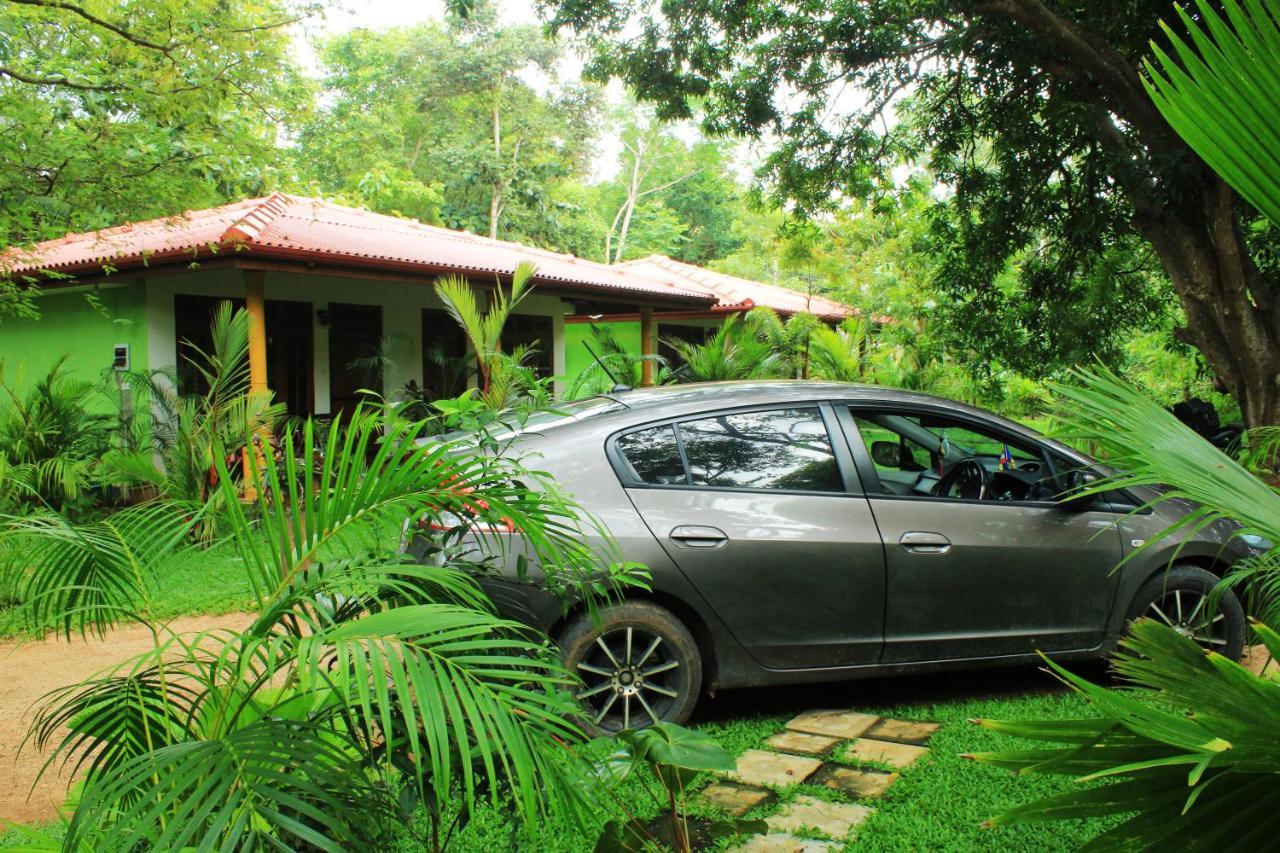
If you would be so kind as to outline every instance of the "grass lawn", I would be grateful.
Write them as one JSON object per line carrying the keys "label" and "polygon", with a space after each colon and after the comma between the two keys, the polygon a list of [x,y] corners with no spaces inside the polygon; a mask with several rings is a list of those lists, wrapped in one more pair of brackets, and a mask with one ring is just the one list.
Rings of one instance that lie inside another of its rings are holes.
{"label": "grass lawn", "polygon": [[[1101,820],[1019,826],[986,831],[981,821],[1017,803],[1069,790],[1075,783],[1061,777],[1039,776],[1020,777],[961,758],[961,753],[1015,747],[1027,743],[982,729],[968,722],[973,717],[1024,718],[1091,716],[1084,702],[1069,692],[1056,688],[1049,676],[1035,670],[1010,670],[963,675],[925,676],[820,687],[741,691],[707,702],[694,726],[710,734],[735,755],[763,745],[766,738],[783,729],[790,716],[810,708],[837,707],[943,724],[932,740],[928,759],[909,768],[882,799],[868,802],[877,812],[855,833],[857,850],[961,850],[1044,851],[1077,849],[1105,827]],[[498,810],[481,810],[448,849],[462,851],[591,851],[595,841],[595,827],[584,833],[570,826],[549,822],[534,828],[516,827]],[[618,796],[644,818],[660,814],[655,798],[638,779],[626,782]],[[839,799],[838,795],[816,786],[797,785],[780,792],[782,803],[800,794]],[[397,850],[407,853],[421,848],[407,834]],[[778,809],[774,804],[747,815],[763,817]],[[598,826],[622,814],[620,810],[599,816]],[[693,813],[715,814],[695,806]]]}

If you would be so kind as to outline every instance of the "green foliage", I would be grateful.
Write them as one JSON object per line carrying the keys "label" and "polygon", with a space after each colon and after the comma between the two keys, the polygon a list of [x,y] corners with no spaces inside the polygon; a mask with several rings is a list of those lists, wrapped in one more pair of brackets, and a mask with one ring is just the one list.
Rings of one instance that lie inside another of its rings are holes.
{"label": "green foliage", "polygon": [[89,400],[95,389],[93,383],[72,378],[63,369],[63,358],[26,392],[20,392],[0,376],[0,396],[4,401],[0,408],[0,509],[23,507],[48,507],[74,512],[90,505],[100,481],[95,468],[112,443],[112,418],[90,410]]}
{"label": "green foliage", "polygon": [[[627,729],[618,733],[612,742],[621,747],[607,760],[600,773],[613,785],[637,768],[644,767],[651,771],[661,788],[660,802],[666,802],[666,812],[663,817],[676,851],[686,853],[692,849],[686,811],[686,791],[701,772],[730,772],[737,766],[731,754],[708,735],[673,724],[661,722],[642,729]],[[637,853],[653,849],[656,840],[644,822],[633,816],[628,820],[607,822],[595,846],[596,853]],[[710,838],[766,833],[768,828],[762,820],[720,820],[710,826]]]}
{"label": "green foliage", "polygon": [[[317,4],[287,0],[229,4],[214,0],[131,0],[121,3],[49,3],[20,0],[0,6],[0,227],[0,247],[203,207],[232,198],[260,194],[273,183],[277,124],[286,114],[302,105],[296,70],[290,54],[288,26],[316,11]],[[0,311],[30,308],[28,295],[0,276]]]}
{"label": "green foliage", "polygon": [[[185,341],[190,360],[204,390],[186,399],[177,395],[175,375],[166,371],[134,371],[121,373],[133,393],[130,408],[121,410],[118,432],[124,438],[120,447],[105,454],[101,461],[102,476],[108,481],[130,487],[149,487],[170,498],[199,505],[223,499],[218,486],[219,473],[226,466],[237,483],[242,479],[242,460],[246,450],[245,436],[254,436],[253,453],[270,452],[261,445],[284,414],[284,404],[273,403],[269,395],[250,394],[249,367],[249,315],[225,301],[216,308],[211,325],[213,345],[208,353]],[[211,535],[216,513],[207,514],[200,534]],[[230,465],[225,454],[229,451],[236,462]]]}
{"label": "green foliage", "polygon": [[[163,562],[192,547],[184,532],[197,518],[185,505],[159,502],[83,527],[57,517],[8,521],[4,538],[40,547],[45,557],[26,597],[40,621],[70,631],[102,632],[125,618],[144,622],[156,636],[155,648],[85,683],[54,691],[37,711],[30,738],[56,762],[81,763],[87,776],[63,846],[113,849],[144,842],[148,847],[298,845],[327,849],[375,846],[419,804],[435,804],[442,818],[500,801],[527,820],[553,815],[582,820],[585,806],[567,750],[582,738],[567,716],[574,705],[554,649],[523,627],[498,618],[474,580],[461,570],[462,535],[498,523],[518,529],[527,557],[553,576],[551,588],[594,597],[601,589],[599,575],[624,580],[585,544],[578,510],[541,477],[505,457],[416,442],[422,425],[391,425],[362,412],[319,442],[311,422],[283,441],[281,457],[251,462],[256,498],[246,507],[225,465],[218,468],[222,501],[203,510],[221,513],[239,551],[256,613],[243,630],[179,637],[153,616],[147,595]],[[430,538],[434,565],[405,562],[385,536],[412,523]]]}
{"label": "green foliage", "polygon": [[642,386],[643,366],[647,360],[652,366],[654,385],[666,384],[669,377],[669,370],[665,359],[658,355],[645,356],[630,352],[620,344],[607,324],[593,324],[591,328],[593,340],[590,344],[597,358],[570,383],[565,395],[567,399],[576,399],[609,392],[618,383],[635,388]]}
{"label": "green foliage", "polygon": [[[1138,620],[1113,666],[1138,689],[1137,695],[1094,685],[1049,661],[1056,674],[1087,698],[1100,718],[1025,722],[979,721],[981,725],[1003,733],[1054,744],[1047,748],[977,753],[971,758],[1021,773],[1066,774],[1084,781],[1107,780],[1110,784],[1063,794],[1010,809],[991,819],[990,825],[1122,815],[1127,817],[1092,841],[1085,849],[1156,849],[1172,845],[1187,849],[1249,850],[1268,843],[1275,831],[1275,815],[1280,799],[1276,770],[1280,756],[1273,730],[1280,724],[1280,682],[1253,675],[1237,663],[1203,650],[1192,640],[1153,620]],[[1257,623],[1254,628],[1273,656],[1280,656],[1280,635]]]}
{"label": "green foliage", "polygon": [[456,276],[443,277],[436,282],[435,289],[449,314],[464,332],[477,360],[480,380],[479,399],[488,410],[496,412],[531,402],[535,405],[545,404],[549,398],[546,384],[527,363],[533,352],[526,347],[519,347],[511,353],[502,353],[502,332],[510,315],[531,291],[530,281],[535,271],[533,264],[522,263],[514,271],[509,293],[496,283],[486,307],[481,308],[476,291],[470,281]]}
{"label": "green foliage", "polygon": [[1158,109],[1183,139],[1244,198],[1272,222],[1280,224],[1280,104],[1280,16],[1260,0],[1226,0],[1220,6],[1197,0],[1195,15],[1180,6],[1174,6],[1183,35],[1166,23],[1161,25],[1175,56],[1153,43],[1154,59],[1143,63],[1149,77],[1143,83]]}
{"label": "green foliage", "polygon": [[584,176],[599,98],[593,88],[556,81],[545,94],[525,82],[529,70],[554,77],[562,49],[534,25],[503,25],[488,4],[469,20],[395,28],[379,32],[360,29],[321,40],[318,53],[324,68],[319,111],[301,127],[296,158],[303,179],[348,201],[433,223],[551,246],[564,246],[562,230],[575,215],[556,191],[561,184]]}
{"label": "green foliage", "polygon": [[675,350],[683,364],[671,373],[673,379],[690,382],[732,380],[776,377],[783,366],[785,356],[776,350],[766,341],[744,330],[744,322],[736,315],[728,316],[704,344],[695,344],[679,339],[670,339],[666,343]]}
{"label": "green foliage", "polygon": [[[1272,334],[1276,231],[1240,205],[1170,129],[1141,86],[1139,69],[1169,7],[1167,0],[1112,4],[852,2],[800,7],[764,0],[729,5],[703,0],[657,9],[638,0],[565,0],[550,3],[553,24],[577,33],[591,48],[588,76],[621,79],[664,120],[700,119],[708,134],[745,135],[765,146],[757,184],[777,205],[825,228],[862,200],[873,206],[896,193],[902,165],[927,165],[938,190],[922,207],[928,251],[929,318],[946,331],[948,349],[968,364],[993,366],[981,382],[994,386],[1005,369],[1039,380],[1096,355],[1115,365],[1132,331],[1164,327],[1175,294],[1186,313],[1179,336],[1204,354],[1254,425],[1275,420],[1280,398],[1270,382],[1280,343]],[[1242,146],[1257,147],[1261,124],[1233,134]],[[1188,13],[1170,26],[1176,35],[1196,20]],[[857,289],[875,281],[872,272],[846,281]],[[784,272],[754,264],[765,281]],[[1262,113],[1267,102],[1259,97],[1249,107]]]}
{"label": "green foliage", "polygon": [[[1280,543],[1280,496],[1267,483],[1236,463],[1142,393],[1108,370],[1078,371],[1079,385],[1054,385],[1054,389],[1068,404],[1060,429],[1064,438],[1099,451],[1119,473],[1091,487],[1090,492],[1114,488],[1160,486],[1153,504],[1169,500],[1187,500],[1189,510],[1172,532],[1198,529],[1223,519],[1239,524],[1236,535],[1261,537],[1267,544],[1265,552],[1236,565],[1225,583],[1242,584],[1256,598],[1251,611],[1267,622],[1280,618],[1280,578],[1275,571],[1279,555],[1273,543]],[[1266,430],[1254,439],[1265,449],[1275,438]]]}

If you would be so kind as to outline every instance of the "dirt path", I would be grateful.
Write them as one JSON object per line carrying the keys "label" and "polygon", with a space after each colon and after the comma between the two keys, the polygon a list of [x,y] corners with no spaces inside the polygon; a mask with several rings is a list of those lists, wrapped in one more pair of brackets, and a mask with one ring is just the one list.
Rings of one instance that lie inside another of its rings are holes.
{"label": "dirt path", "polygon": [[[48,691],[80,681],[151,647],[151,633],[142,626],[131,626],[112,633],[104,640],[79,641],[8,641],[0,643],[0,818],[18,822],[46,821],[54,818],[72,780],[51,767],[33,790],[32,786],[46,758],[30,744],[17,755],[30,723],[33,704]],[[214,628],[242,628],[250,617],[244,613],[218,616],[199,616],[179,618],[170,623],[172,630],[184,634]]]}

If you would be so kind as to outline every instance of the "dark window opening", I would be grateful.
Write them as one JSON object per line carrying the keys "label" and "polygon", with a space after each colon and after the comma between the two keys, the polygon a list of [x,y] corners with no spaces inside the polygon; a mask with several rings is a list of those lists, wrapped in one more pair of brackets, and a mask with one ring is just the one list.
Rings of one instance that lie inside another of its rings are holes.
{"label": "dark window opening", "polygon": [[430,400],[455,397],[466,391],[468,373],[474,368],[474,360],[469,356],[466,335],[449,313],[441,309],[422,309],[422,386],[425,399]]}
{"label": "dark window opening", "polygon": [[513,355],[518,347],[526,347],[531,354],[524,363],[534,368],[540,378],[552,377],[554,370],[553,348],[554,340],[552,318],[548,316],[522,315],[513,315],[508,318],[501,337],[502,352]]}

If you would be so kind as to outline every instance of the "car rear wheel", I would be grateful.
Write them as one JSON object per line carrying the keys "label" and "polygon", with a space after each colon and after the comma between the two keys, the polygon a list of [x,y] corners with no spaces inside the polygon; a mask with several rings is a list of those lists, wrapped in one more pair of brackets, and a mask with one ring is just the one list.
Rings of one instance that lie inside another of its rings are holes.
{"label": "car rear wheel", "polygon": [[1203,647],[1236,661],[1242,655],[1246,632],[1246,619],[1238,598],[1230,590],[1221,592],[1211,613],[1211,593],[1220,579],[1206,570],[1192,566],[1175,566],[1165,573],[1153,577],[1137,592],[1128,615],[1128,622],[1143,617],[1151,618],[1194,640]]}
{"label": "car rear wheel", "polygon": [[583,681],[576,694],[583,710],[584,722],[592,729],[611,732],[647,726],[659,721],[686,723],[697,701],[702,682],[702,662],[696,641],[681,621],[668,610],[649,602],[629,601],[603,609],[595,623],[587,613],[577,618],[559,638],[565,666]]}

